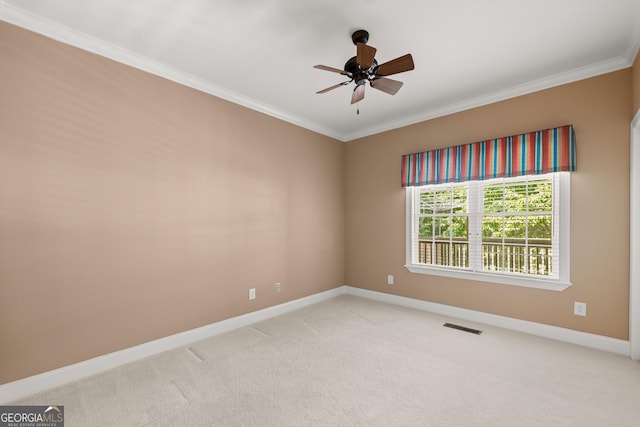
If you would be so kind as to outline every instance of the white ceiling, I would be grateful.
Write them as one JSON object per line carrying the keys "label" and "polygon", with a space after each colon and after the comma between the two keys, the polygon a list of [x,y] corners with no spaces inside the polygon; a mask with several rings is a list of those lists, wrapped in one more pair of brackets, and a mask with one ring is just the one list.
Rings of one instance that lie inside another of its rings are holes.
{"label": "white ceiling", "polygon": [[[640,0],[349,0],[51,0],[0,0],[0,19],[204,91],[344,141],[631,66],[640,45]],[[345,80],[344,76],[312,68],[316,63],[339,68],[356,53],[350,34],[360,28],[370,32],[369,44],[379,49],[376,58],[379,64],[411,52],[416,69],[391,77],[406,83],[394,97],[368,87],[365,99],[359,105],[360,115],[350,101],[353,84],[319,95],[314,92]]]}

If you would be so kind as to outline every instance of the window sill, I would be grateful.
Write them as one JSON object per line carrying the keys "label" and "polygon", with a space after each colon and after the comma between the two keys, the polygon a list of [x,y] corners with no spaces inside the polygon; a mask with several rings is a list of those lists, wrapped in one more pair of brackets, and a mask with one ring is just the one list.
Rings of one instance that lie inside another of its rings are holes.
{"label": "window sill", "polygon": [[540,289],[560,292],[570,287],[572,283],[556,280],[540,279],[513,275],[501,274],[496,274],[466,270],[455,270],[414,264],[404,265],[410,272],[414,273],[441,276],[469,280],[488,282],[496,284],[500,284]]}

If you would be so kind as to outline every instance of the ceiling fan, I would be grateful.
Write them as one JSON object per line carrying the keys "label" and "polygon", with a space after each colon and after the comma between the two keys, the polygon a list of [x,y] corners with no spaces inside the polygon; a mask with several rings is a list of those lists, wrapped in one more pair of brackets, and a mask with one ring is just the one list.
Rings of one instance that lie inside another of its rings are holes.
{"label": "ceiling fan", "polygon": [[352,41],[357,47],[357,55],[349,59],[345,64],[343,70],[323,65],[315,65],[314,68],[337,73],[347,76],[350,80],[346,81],[316,92],[318,94],[325,93],[355,81],[356,86],[352,94],[351,105],[360,101],[364,98],[366,82],[373,88],[394,96],[402,86],[402,82],[386,78],[387,76],[413,70],[414,66],[411,54],[407,54],[379,65],[375,59],[377,49],[366,44],[370,34],[364,30],[357,30],[352,35]]}

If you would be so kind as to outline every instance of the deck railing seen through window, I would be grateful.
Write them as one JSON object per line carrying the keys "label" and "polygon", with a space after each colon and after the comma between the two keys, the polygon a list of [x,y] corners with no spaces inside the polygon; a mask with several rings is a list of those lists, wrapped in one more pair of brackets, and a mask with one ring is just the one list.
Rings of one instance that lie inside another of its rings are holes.
{"label": "deck railing seen through window", "polygon": [[[484,238],[482,244],[481,257],[482,261],[482,270],[488,272],[498,272],[515,273],[548,276],[553,273],[552,256],[552,245],[550,239],[490,239]],[[469,268],[469,248],[467,240],[462,238],[428,240],[420,239],[418,243],[418,263],[424,264],[463,268]]]}

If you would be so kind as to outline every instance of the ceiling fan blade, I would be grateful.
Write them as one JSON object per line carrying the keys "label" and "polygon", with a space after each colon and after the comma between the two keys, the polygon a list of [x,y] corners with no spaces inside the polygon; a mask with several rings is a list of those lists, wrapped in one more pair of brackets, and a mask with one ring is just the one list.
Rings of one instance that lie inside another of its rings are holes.
{"label": "ceiling fan blade", "polygon": [[362,85],[358,85],[354,90],[352,95],[351,104],[357,103],[363,99],[364,99],[365,90],[365,86],[363,83]]}
{"label": "ceiling fan blade", "polygon": [[411,54],[408,54],[382,64],[378,68],[375,73],[376,76],[387,76],[408,71],[415,69],[413,60]]}
{"label": "ceiling fan blade", "polygon": [[368,70],[373,63],[377,49],[373,47],[367,45],[363,43],[357,43],[357,62],[362,70]]}
{"label": "ceiling fan blade", "polygon": [[403,85],[403,82],[397,81],[392,79],[381,77],[382,78],[377,78],[371,82],[371,86],[374,88],[391,95],[395,95]]}
{"label": "ceiling fan blade", "polygon": [[347,73],[343,70],[323,65],[315,65],[313,68],[337,73],[345,75],[347,75]]}
{"label": "ceiling fan blade", "polygon": [[316,92],[316,94],[320,94],[328,92],[341,86],[343,86],[348,84],[352,81],[346,81],[332,86],[322,90]]}

